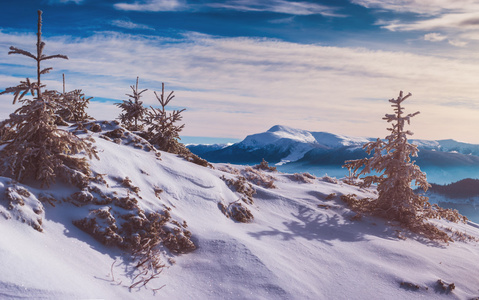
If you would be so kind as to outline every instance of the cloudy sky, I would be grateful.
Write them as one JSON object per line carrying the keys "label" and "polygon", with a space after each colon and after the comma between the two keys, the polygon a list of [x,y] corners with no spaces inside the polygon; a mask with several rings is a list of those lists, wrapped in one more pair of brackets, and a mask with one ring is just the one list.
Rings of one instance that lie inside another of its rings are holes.
{"label": "cloudy sky", "polygon": [[[43,10],[45,54],[67,54],[70,60],[49,60],[44,65],[53,67],[54,71],[44,77],[49,89],[61,89],[61,74],[65,72],[68,90],[80,88],[93,99],[88,112],[98,119],[114,119],[120,113],[113,103],[126,99],[132,84],[140,76],[140,87],[149,89],[143,100],[146,105],[158,105],[153,92],[161,90],[161,82],[165,83],[167,91],[174,90],[176,96],[172,108],[186,108],[184,136],[242,139],[248,134],[264,131],[277,124],[310,130],[357,136],[385,137],[387,124],[381,117],[392,111],[387,100],[398,96],[400,90],[414,94],[405,104],[407,112],[422,111],[412,121],[410,129],[415,133],[414,138],[431,139],[452,139],[479,144],[479,61],[479,0],[224,0],[20,0],[3,2],[0,16],[0,88],[16,85],[20,79],[36,77],[33,60],[17,55],[7,55],[10,45],[34,52],[37,9]],[[11,95],[0,96],[0,119],[6,118],[14,109]]]}

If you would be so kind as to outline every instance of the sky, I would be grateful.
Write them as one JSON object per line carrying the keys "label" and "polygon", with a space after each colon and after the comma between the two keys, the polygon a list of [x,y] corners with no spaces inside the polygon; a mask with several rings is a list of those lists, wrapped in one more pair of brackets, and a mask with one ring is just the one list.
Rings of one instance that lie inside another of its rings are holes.
{"label": "sky", "polygon": [[[45,61],[43,67],[53,67],[53,71],[43,76],[48,89],[62,90],[62,72],[66,77],[67,90],[80,89],[88,96],[92,96],[88,113],[98,119],[115,119],[121,111],[113,104],[127,99],[138,76],[140,89],[147,89],[142,100],[146,106],[159,106],[153,91],[160,91],[163,82],[167,92],[174,91],[175,96],[170,109],[185,108],[183,136],[201,141],[201,137],[219,138],[223,141],[243,139],[246,135],[265,131],[277,124],[313,131],[323,131],[351,136],[386,137],[388,124],[381,118],[392,111],[388,100],[397,97],[400,91],[413,93],[404,104],[407,113],[422,112],[411,120],[410,128],[416,139],[450,139],[479,144],[479,52],[479,1],[467,0],[261,0],[23,0],[13,1],[1,0],[0,23],[0,89],[16,85],[27,77],[35,78],[35,61],[20,55],[8,55],[10,45],[29,51],[35,51],[37,10],[43,10],[43,34],[46,55],[63,54],[70,58]],[[19,106],[12,104],[12,95],[1,95],[0,100],[0,119],[4,119]]]}

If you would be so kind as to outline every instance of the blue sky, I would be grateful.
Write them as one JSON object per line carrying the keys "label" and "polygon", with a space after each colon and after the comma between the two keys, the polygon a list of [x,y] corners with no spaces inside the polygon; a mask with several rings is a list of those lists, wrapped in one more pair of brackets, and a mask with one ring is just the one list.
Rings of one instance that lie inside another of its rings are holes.
{"label": "blue sky", "polygon": [[[413,119],[411,128],[415,138],[432,139],[452,138],[479,144],[479,136],[475,132],[479,126],[479,1],[465,0],[326,0],[322,1],[254,0],[211,1],[207,0],[21,0],[17,1],[3,1],[0,22],[0,87],[8,87],[27,77],[34,77],[34,64],[24,57],[7,55],[10,45],[34,51],[37,9],[43,10],[43,31],[47,54],[61,53],[69,56],[69,60],[48,61],[46,66],[52,66],[55,70],[44,77],[49,89],[61,89],[61,73],[67,74],[67,89],[81,88],[87,95],[95,97],[88,111],[98,119],[116,118],[120,111],[111,103],[125,98],[136,78],[140,76],[140,87],[149,89],[143,99],[146,105],[157,105],[152,91],[161,90],[161,82],[165,83],[166,89],[175,91],[174,108],[186,108],[184,136],[209,137],[240,139],[251,133],[265,131],[276,123],[308,130],[360,136],[385,137],[387,124],[380,118],[391,111],[387,100],[398,95],[400,90],[414,94],[405,105],[410,113],[418,110],[422,113]],[[0,119],[6,118],[16,107],[11,105],[11,95],[0,96]]]}

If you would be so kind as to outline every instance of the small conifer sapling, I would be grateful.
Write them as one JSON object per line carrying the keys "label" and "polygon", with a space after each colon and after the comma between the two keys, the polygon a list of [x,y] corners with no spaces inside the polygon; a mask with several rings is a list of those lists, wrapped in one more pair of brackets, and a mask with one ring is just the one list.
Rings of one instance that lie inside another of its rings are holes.
{"label": "small conifer sapling", "polygon": [[137,76],[136,85],[131,87],[133,94],[125,94],[131,99],[125,100],[121,103],[116,104],[123,112],[118,118],[124,125],[128,130],[135,131],[139,131],[143,130],[143,125],[140,123],[147,110],[143,105],[143,103],[140,99],[143,92],[148,91],[146,89],[139,91],[138,88],[138,83],[139,79]]}
{"label": "small conifer sapling", "polygon": [[155,108],[151,107],[146,114],[146,123],[148,126],[149,139],[151,143],[157,145],[162,150],[174,153],[179,153],[178,149],[179,145],[178,139],[180,139],[179,134],[185,125],[177,125],[176,123],[182,120],[182,116],[181,113],[186,109],[177,110],[167,113],[166,106],[174,99],[173,91],[166,96],[165,95],[164,83],[162,83],[162,91],[159,96],[155,91],[154,93],[162,108]]}
{"label": "small conifer sapling", "polygon": [[80,123],[88,121],[94,119],[85,112],[88,107],[89,101],[94,97],[86,97],[80,88],[72,91],[66,92],[65,89],[65,76],[63,73],[63,91],[59,102],[57,105],[57,109],[56,114],[65,121],[70,122]]}

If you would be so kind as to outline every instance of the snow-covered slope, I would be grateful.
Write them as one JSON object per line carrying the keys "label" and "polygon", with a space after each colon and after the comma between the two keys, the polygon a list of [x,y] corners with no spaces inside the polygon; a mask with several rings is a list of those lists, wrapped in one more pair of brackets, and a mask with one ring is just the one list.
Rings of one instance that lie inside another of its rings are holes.
{"label": "snow-covered slope", "polygon": [[[91,161],[94,174],[101,174],[109,188],[121,196],[129,195],[138,200],[138,205],[147,212],[169,208],[173,219],[179,222],[186,221],[197,249],[191,253],[176,255],[163,248],[162,257],[166,266],[158,277],[142,287],[127,288],[142,274],[136,273],[129,255],[113,247],[106,247],[72,224],[73,220],[84,217],[92,209],[97,209],[99,205],[76,206],[65,202],[54,202],[55,206],[37,200],[41,194],[60,199],[74,193],[77,189],[58,183],[49,190],[13,182],[7,178],[0,179],[0,276],[0,299],[28,298],[37,299],[238,299],[432,299],[470,299],[479,296],[479,248],[477,242],[456,242],[449,245],[432,243],[404,232],[405,239],[397,237],[398,228],[379,219],[364,217],[360,220],[351,220],[354,215],[340,200],[340,195],[355,194],[361,197],[374,197],[374,191],[361,189],[327,177],[321,178],[272,172],[259,172],[248,167],[215,164],[215,169],[198,166],[171,154],[161,152],[161,160],[132,134],[127,135],[138,142],[118,143],[99,138],[102,133],[90,133],[96,141],[100,159]],[[241,176],[248,178],[256,191],[252,204],[243,203],[255,217],[251,223],[236,222],[222,213],[219,203],[228,206],[244,197],[226,184],[227,179],[234,180]],[[453,224],[446,221],[437,221],[440,225],[463,231],[479,239],[478,224]],[[22,189],[29,190],[28,201],[9,210],[6,190],[28,195]],[[119,182],[126,177],[139,189],[136,196]],[[34,230],[27,221],[41,219],[42,232]],[[442,290],[439,280],[456,285],[453,291]],[[154,190],[163,190],[158,198]],[[2,212],[10,213],[10,220]]]}
{"label": "snow-covered slope", "polygon": [[457,153],[466,155],[470,155],[479,156],[479,145],[474,144],[470,144],[456,141],[452,139],[445,140],[430,141],[424,140],[412,140],[412,143],[418,145],[419,149],[424,149],[436,151]]}

